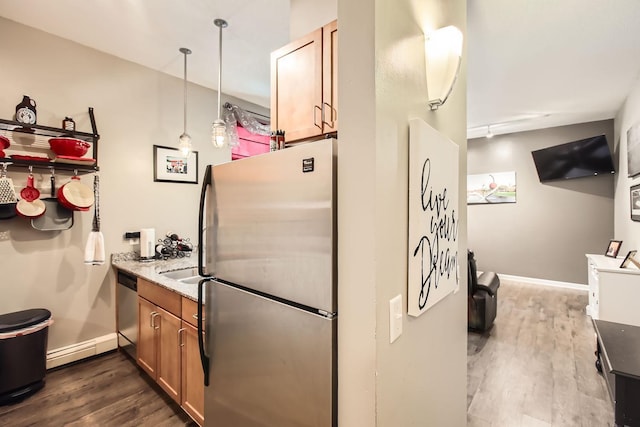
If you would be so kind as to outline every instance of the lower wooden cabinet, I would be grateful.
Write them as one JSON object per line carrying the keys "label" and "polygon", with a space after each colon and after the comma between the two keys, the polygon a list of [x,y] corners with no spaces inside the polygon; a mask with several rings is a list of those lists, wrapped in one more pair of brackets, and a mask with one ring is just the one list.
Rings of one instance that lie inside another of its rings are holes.
{"label": "lower wooden cabinet", "polygon": [[181,323],[181,319],[159,307],[157,309],[159,314],[158,318],[160,323],[159,334],[158,364],[156,381],[169,395],[174,400],[180,404],[182,399],[181,392],[181,350],[180,345]]}
{"label": "lower wooden cabinet", "polygon": [[197,422],[202,426],[204,423],[204,376],[199,353],[198,337],[197,328],[183,321],[182,350],[182,400],[181,404],[184,410]]}
{"label": "lower wooden cabinet", "polygon": [[178,403],[181,403],[181,349],[180,345],[181,319],[139,296],[139,334],[141,338],[138,343],[138,363],[160,386],[166,392]]}
{"label": "lower wooden cabinet", "polygon": [[196,303],[169,290],[139,279],[138,284],[138,306],[139,310],[138,329],[137,364],[154,379],[167,394],[174,400],[200,425],[204,425],[204,376],[200,361],[197,328]]}
{"label": "lower wooden cabinet", "polygon": [[139,366],[153,378],[157,378],[157,330],[158,326],[154,323],[155,317],[157,314],[155,310],[156,306],[143,298],[138,297],[138,332],[137,355],[137,362]]}

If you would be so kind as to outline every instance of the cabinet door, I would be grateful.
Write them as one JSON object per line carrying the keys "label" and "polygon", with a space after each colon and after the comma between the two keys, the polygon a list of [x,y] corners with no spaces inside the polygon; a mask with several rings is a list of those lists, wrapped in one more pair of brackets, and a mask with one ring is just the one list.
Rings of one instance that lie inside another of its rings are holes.
{"label": "cabinet door", "polygon": [[182,407],[200,426],[204,425],[204,376],[199,354],[197,328],[183,321],[182,325],[184,330],[182,338]]}
{"label": "cabinet door", "polygon": [[323,27],[323,87],[323,133],[328,133],[338,131],[337,75],[338,41],[337,20],[328,24]]}
{"label": "cabinet door", "polygon": [[157,381],[160,386],[179,404],[181,400],[181,362],[180,339],[181,320],[177,317],[160,307],[155,308],[160,314],[159,318],[160,324],[158,346]]}
{"label": "cabinet door", "polygon": [[157,379],[157,357],[156,332],[159,327],[159,315],[154,304],[151,303],[144,298],[138,297],[138,332],[137,355],[137,362],[140,367],[150,375],[153,379]]}
{"label": "cabinet door", "polygon": [[322,29],[318,29],[304,37],[289,44],[275,51],[271,55],[271,126],[273,130],[280,129],[285,130],[285,141],[294,141],[321,135],[323,131],[322,124]]}

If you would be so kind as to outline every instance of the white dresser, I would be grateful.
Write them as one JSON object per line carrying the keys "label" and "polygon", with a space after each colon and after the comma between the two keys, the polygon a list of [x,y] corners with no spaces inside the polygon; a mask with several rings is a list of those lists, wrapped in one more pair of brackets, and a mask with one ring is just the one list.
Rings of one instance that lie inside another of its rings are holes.
{"label": "white dresser", "polygon": [[624,257],[613,258],[602,255],[587,254],[588,266],[589,303],[587,307],[587,314],[593,318],[613,322],[640,326],[640,270],[632,264],[626,268],[619,267]]}

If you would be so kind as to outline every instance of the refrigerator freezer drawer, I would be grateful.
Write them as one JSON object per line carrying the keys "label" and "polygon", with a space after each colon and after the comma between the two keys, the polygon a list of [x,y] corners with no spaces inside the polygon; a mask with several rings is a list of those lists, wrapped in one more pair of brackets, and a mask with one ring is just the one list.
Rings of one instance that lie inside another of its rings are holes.
{"label": "refrigerator freezer drawer", "polygon": [[336,319],[330,319],[216,282],[207,285],[207,344],[211,367],[210,384],[205,391],[205,426],[275,427],[328,427],[336,425],[336,392],[334,388],[336,373]]}

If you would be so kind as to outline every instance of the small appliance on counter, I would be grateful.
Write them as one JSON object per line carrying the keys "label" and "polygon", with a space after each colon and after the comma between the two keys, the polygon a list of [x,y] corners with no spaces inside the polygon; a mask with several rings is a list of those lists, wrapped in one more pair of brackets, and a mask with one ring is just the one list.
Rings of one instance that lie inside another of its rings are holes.
{"label": "small appliance on counter", "polygon": [[155,259],[155,229],[152,228],[140,229],[140,261],[151,261]]}

